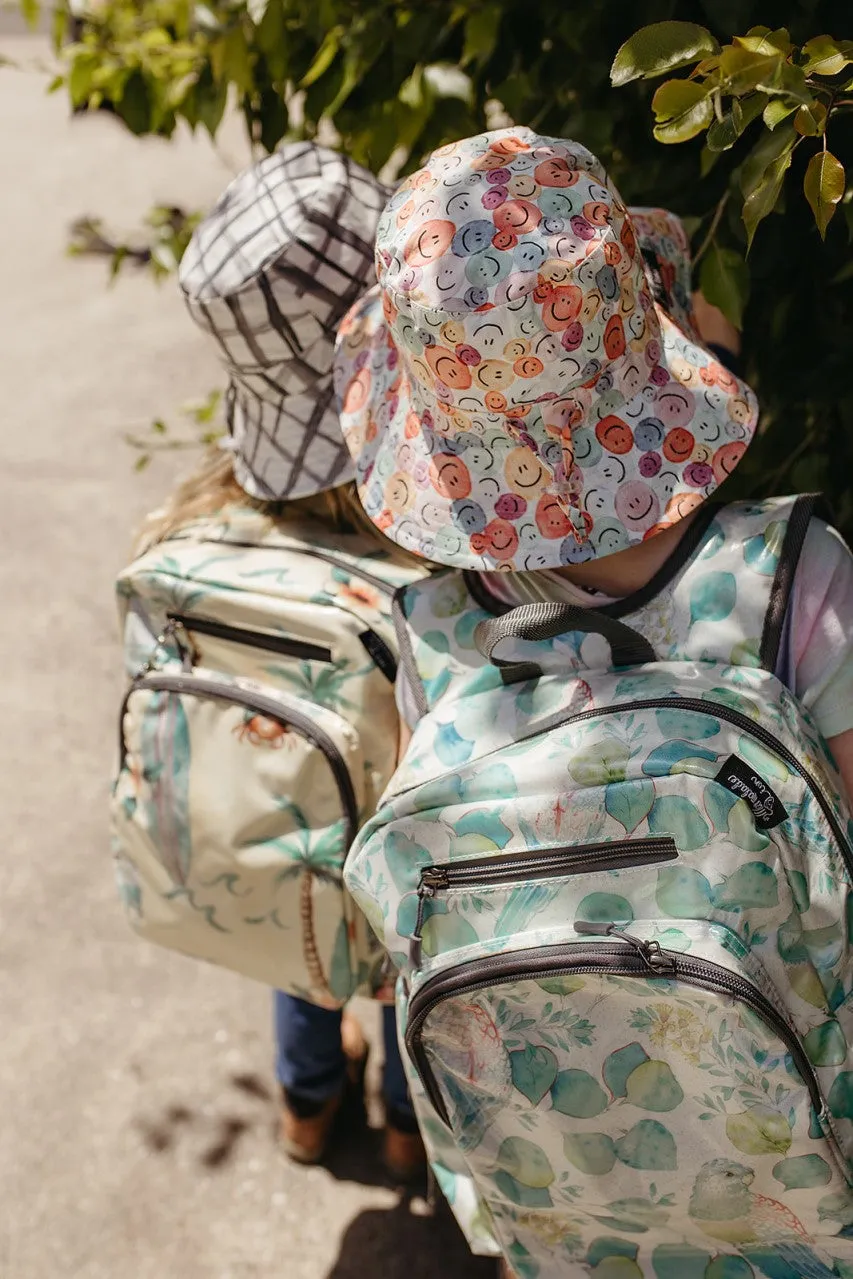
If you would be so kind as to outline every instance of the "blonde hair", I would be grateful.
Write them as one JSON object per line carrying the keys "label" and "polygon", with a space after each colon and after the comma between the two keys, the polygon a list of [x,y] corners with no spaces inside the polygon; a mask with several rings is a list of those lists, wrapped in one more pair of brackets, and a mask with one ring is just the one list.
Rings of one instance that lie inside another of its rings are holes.
{"label": "blonde hair", "polygon": [[230,506],[257,509],[283,530],[289,524],[302,521],[315,522],[342,534],[362,534],[399,564],[429,568],[431,563],[398,547],[381,533],[365,513],[359,500],[356,485],[352,481],[306,497],[273,501],[259,500],[245,493],[234,476],[231,455],[213,445],[195,472],[177,487],[165,504],[147,517],[137,537],[135,554],[139,554],[166,539],[195,520],[216,515]]}

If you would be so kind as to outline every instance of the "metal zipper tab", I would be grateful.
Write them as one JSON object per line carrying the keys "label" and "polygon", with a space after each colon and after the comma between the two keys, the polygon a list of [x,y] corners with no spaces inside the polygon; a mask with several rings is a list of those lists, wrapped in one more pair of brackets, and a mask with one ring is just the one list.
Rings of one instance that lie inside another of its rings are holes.
{"label": "metal zipper tab", "polygon": [[664,951],[657,940],[643,940],[627,932],[624,927],[614,922],[608,923],[577,920],[574,924],[575,931],[582,935],[615,936],[632,946],[652,973],[659,976],[668,973],[674,974],[676,970],[675,958],[672,952]]}
{"label": "metal zipper tab", "polygon": [[422,870],[417,891],[418,905],[415,927],[411,938],[409,952],[410,963],[413,969],[419,969],[422,961],[422,934],[427,900],[435,897],[437,891],[447,888],[449,880],[446,868],[431,866]]}

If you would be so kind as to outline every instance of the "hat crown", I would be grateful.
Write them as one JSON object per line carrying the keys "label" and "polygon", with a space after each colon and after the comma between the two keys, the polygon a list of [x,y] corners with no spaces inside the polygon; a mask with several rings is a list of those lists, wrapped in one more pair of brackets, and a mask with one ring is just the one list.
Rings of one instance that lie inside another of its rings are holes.
{"label": "hat crown", "polygon": [[[677,275],[671,256],[687,253],[683,229],[669,216],[646,210],[637,227],[598,159],[574,142],[543,137],[527,129],[506,129],[441,148],[388,200],[377,233],[378,288],[341,323],[335,370],[345,438],[356,463],[363,505],[374,522],[400,544],[446,564],[477,568],[549,569],[620,551],[686,516],[735,466],[755,428],[755,397],[695,341],[689,314],[689,264]],[[641,244],[643,234],[653,262],[646,269]],[[647,243],[653,222],[661,252]],[[673,312],[673,298],[688,323]]]}
{"label": "hat crown", "polygon": [[217,345],[230,377],[226,414],[235,450],[235,470],[240,483],[253,495],[268,498],[297,497],[319,492],[351,477],[330,382],[335,332],[341,317],[372,281],[374,230],[389,191],[373,175],[340,154],[309,142],[288,145],[258,162],[236,178],[195,232],[180,267],[180,284],[192,317]]}
{"label": "hat crown", "polygon": [[377,234],[377,258],[386,320],[393,334],[403,370],[419,408],[429,410],[443,426],[484,428],[495,415],[515,416],[536,403],[549,428],[568,425],[590,398],[592,385],[607,398],[608,412],[618,411],[660,357],[659,328],[642,259],[627,210],[598,160],[582,146],[521,129],[496,131],[439,150],[386,205]]}
{"label": "hat crown", "polygon": [[620,261],[642,275],[633,237],[622,236],[627,211],[600,162],[585,148],[570,141],[543,137],[527,129],[507,129],[485,134],[436,151],[421,170],[410,176],[385,207],[377,232],[377,273],[381,287],[402,310],[431,309],[458,316],[519,301],[543,282],[564,287],[574,283],[591,290],[597,287],[590,264],[602,254],[604,242],[611,242],[610,264]]}
{"label": "hat crown", "polygon": [[[311,254],[325,259],[332,268],[339,263],[343,272],[357,270],[363,286],[367,281],[377,220],[388,191],[378,180],[340,154],[309,142],[284,146],[241,173],[228,186],[212,210],[195,231],[180,268],[180,285],[190,305],[210,303],[236,296],[266,276],[296,265],[310,275]],[[315,308],[310,288],[290,288],[283,291],[278,305],[298,313]],[[323,310],[322,290],[318,290],[319,310]],[[340,281],[341,292],[346,292],[346,280]]]}

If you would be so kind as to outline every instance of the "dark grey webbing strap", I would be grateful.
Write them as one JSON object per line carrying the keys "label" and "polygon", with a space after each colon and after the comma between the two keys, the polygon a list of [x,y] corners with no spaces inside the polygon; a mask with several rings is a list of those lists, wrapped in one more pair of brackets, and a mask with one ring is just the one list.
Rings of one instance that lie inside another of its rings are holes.
{"label": "dark grey webbing strap", "polygon": [[796,572],[810,522],[816,513],[828,515],[822,495],[817,492],[798,496],[794,503],[784,536],[778,563],[771,587],[770,597],[763,628],[759,653],[759,664],[764,669],[774,673],[777,665],[787,611]]}
{"label": "dark grey webbing strap", "polygon": [[399,656],[399,665],[410,687],[419,716],[425,715],[430,709],[423,683],[418,670],[417,662],[414,655],[403,598],[409,586],[401,586],[395,593],[392,600],[392,620],[398,644]]}
{"label": "dark grey webbing strap", "polygon": [[622,622],[597,611],[566,603],[545,602],[523,605],[502,616],[480,621],[474,632],[475,644],[483,656],[504,671],[510,680],[537,677],[541,670],[535,663],[511,661],[495,657],[495,649],[505,639],[540,641],[551,639],[568,632],[577,631],[602,635],[610,645],[613,667],[624,667],[644,664],[656,661],[656,654],[648,640]]}

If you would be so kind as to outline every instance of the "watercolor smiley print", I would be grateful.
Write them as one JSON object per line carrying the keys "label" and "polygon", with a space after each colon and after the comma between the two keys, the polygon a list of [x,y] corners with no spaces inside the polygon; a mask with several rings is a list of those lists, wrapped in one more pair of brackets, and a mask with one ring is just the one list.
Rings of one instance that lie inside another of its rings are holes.
{"label": "watercolor smiley print", "polygon": [[349,313],[339,331],[335,375],[345,437],[355,463],[361,499],[371,520],[400,546],[450,566],[480,569],[556,568],[634,545],[682,519],[716,488],[736,465],[755,431],[758,407],[750,389],[722,368],[698,340],[690,307],[690,268],[686,237],[678,219],[662,210],[627,210],[598,160],[578,144],[511,127],[442,147],[392,195],[379,221],[376,251],[378,283]]}

